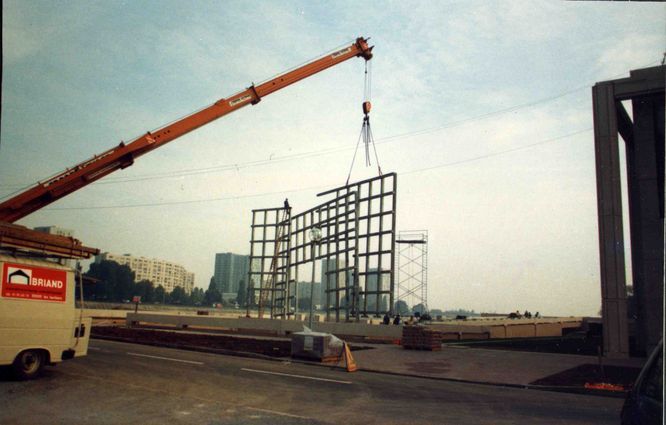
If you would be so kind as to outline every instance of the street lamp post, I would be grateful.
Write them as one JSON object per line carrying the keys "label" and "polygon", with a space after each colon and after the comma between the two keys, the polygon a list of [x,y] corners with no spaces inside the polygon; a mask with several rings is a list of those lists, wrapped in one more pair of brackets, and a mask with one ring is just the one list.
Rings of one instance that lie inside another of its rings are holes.
{"label": "street lamp post", "polygon": [[313,326],[314,294],[315,267],[316,265],[316,248],[322,237],[321,229],[317,227],[313,227],[309,233],[309,237],[311,241],[312,256],[312,274],[311,279],[310,302],[309,319],[308,323],[311,330]]}

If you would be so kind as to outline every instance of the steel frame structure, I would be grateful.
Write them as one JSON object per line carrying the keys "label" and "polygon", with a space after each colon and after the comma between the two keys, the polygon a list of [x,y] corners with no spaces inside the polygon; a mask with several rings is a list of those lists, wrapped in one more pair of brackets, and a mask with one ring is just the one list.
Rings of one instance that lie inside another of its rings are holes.
{"label": "steel frame structure", "polygon": [[282,243],[287,243],[287,252],[290,239],[290,208],[282,208],[252,209],[252,216],[247,295],[247,314],[249,318],[251,306],[258,306],[258,316],[262,318],[264,309],[270,297],[271,318],[276,314],[276,309],[287,302],[289,298],[288,258],[281,247]]}
{"label": "steel frame structure", "polygon": [[[397,174],[389,173],[377,177],[349,184],[317,194],[334,198],[285,220],[279,220],[279,212],[284,208],[253,209],[250,267],[248,282],[248,313],[256,292],[270,291],[271,318],[283,317],[287,318],[298,312],[297,298],[300,266],[308,264],[316,268],[316,260],[322,260],[327,265],[323,285],[325,297],[326,320],[359,320],[363,316],[393,314],[395,278],[395,241]],[[309,240],[308,233],[318,227],[322,233],[322,239],[317,243]],[[269,258],[276,266],[267,268]]]}
{"label": "steel frame structure", "polygon": [[[359,308],[351,311],[357,319],[371,315],[393,314],[395,278],[395,242],[397,182],[397,173],[390,173],[352,183],[320,193],[319,197],[333,194],[337,197],[353,192],[358,192],[358,217],[359,225],[357,230],[358,248],[354,277],[357,297],[350,304]],[[336,306],[333,310],[338,318],[340,308]],[[330,305],[327,301],[327,318],[331,309]],[[383,309],[385,297],[387,297],[388,305]]]}
{"label": "steel frame structure", "polygon": [[[344,319],[348,321],[357,309],[356,305],[358,297],[358,286],[355,278],[356,260],[358,253],[358,234],[357,230],[359,225],[357,192],[352,191],[336,197],[294,217],[292,221],[292,248],[289,256],[291,273],[294,277],[294,282],[298,281],[299,267],[311,262],[311,267],[316,267],[316,260],[322,260],[329,264],[334,263],[335,267],[326,271],[325,294],[326,320],[330,320],[333,314],[336,321],[340,321],[340,314],[344,311]],[[319,242],[308,241],[308,233],[315,228],[321,229],[322,237]],[[295,287],[296,294],[299,289]]]}
{"label": "steel frame structure", "polygon": [[427,299],[428,287],[428,230],[410,230],[408,231],[400,231],[396,240],[398,255],[398,273],[397,300],[402,300],[414,307],[420,303],[428,310],[428,303]]}

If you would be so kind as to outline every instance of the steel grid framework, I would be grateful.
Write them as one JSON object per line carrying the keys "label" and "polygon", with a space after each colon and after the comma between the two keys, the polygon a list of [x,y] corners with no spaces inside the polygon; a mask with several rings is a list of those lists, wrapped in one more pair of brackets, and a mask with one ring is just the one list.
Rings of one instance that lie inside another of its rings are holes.
{"label": "steel grid framework", "polygon": [[398,273],[397,300],[402,300],[413,307],[419,304],[423,305],[426,311],[428,310],[428,303],[427,299],[428,289],[428,234],[427,230],[411,230],[409,231],[400,231],[396,240],[398,255]]}
{"label": "steel grid framework", "polygon": [[[377,177],[349,184],[318,194],[319,197],[334,194],[337,198],[351,192],[358,192],[358,227],[356,236],[358,241],[357,256],[354,273],[355,286],[353,293],[358,296],[350,303],[350,307],[359,306],[351,311],[346,305],[344,309],[358,318],[370,315],[393,314],[395,275],[395,240],[397,176],[394,172]],[[332,310],[335,311],[337,320],[340,308],[331,308],[328,300],[330,291],[327,291],[327,318]]]}
{"label": "steel grid framework", "polygon": [[247,294],[247,315],[249,316],[251,306],[258,306],[258,316],[263,318],[263,312],[268,303],[271,310],[271,316],[275,315],[277,307],[289,297],[288,286],[285,282],[289,283],[288,268],[288,259],[281,244],[286,244],[288,251],[290,225],[290,207],[278,208],[256,209],[252,212],[251,234]]}
{"label": "steel grid framework", "polygon": [[[326,265],[323,273],[324,305],[327,320],[358,320],[369,315],[392,314],[394,302],[395,236],[397,181],[395,172],[349,184],[318,194],[318,196],[334,196],[334,198],[286,220],[279,220],[279,208],[253,210],[250,268],[248,291],[248,313],[257,291],[270,293],[271,317],[289,317],[298,311],[297,297],[300,267],[307,264],[313,268],[317,259]],[[321,229],[323,238],[316,244],[309,240],[308,233],[315,228]],[[267,267],[269,263],[278,265]]]}
{"label": "steel grid framework", "polygon": [[[340,320],[343,311],[345,320],[349,320],[355,309],[357,297],[356,284],[354,277],[358,252],[358,234],[357,230],[359,225],[357,192],[350,191],[305,212],[295,216],[292,221],[292,247],[289,257],[291,274],[295,277],[293,281],[298,282],[299,268],[309,262],[311,267],[315,267],[315,261],[322,260],[328,265],[335,265],[326,269],[325,276],[326,282],[321,282],[324,288],[326,316],[327,321],[334,315],[336,321]],[[308,241],[308,233],[315,228],[321,229],[322,237],[319,242]]]}

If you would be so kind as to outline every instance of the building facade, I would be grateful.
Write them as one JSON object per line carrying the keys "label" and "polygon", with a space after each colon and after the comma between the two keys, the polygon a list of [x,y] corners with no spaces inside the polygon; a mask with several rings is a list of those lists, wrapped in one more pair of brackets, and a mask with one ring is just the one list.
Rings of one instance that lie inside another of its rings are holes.
{"label": "building facade", "polygon": [[217,288],[223,294],[230,294],[227,296],[235,298],[241,281],[247,282],[249,267],[249,256],[236,254],[228,252],[226,253],[217,253],[215,256],[214,280]]}
{"label": "building facade", "polygon": [[[330,258],[332,259],[323,259],[320,261],[321,275],[321,282],[319,299],[315,298],[315,302],[325,307],[328,303],[328,306],[336,306],[335,293],[336,285],[342,290],[338,292],[340,297],[339,304],[344,305],[345,301],[345,293],[344,288],[348,287],[352,292],[354,283],[353,270],[345,270],[346,264],[345,259]],[[346,296],[352,296],[351,293]]]}
{"label": "building facade", "polygon": [[41,226],[33,228],[34,230],[40,232],[55,235],[69,237],[73,237],[74,232],[71,229],[67,229],[56,226]]}
{"label": "building facade", "polygon": [[385,292],[390,291],[390,276],[387,270],[380,270],[376,268],[369,268],[366,280],[365,289],[367,301],[367,311],[384,312],[389,312],[389,299]]}
{"label": "building facade", "polygon": [[100,263],[103,261],[113,261],[121,265],[127,265],[135,274],[135,282],[146,280],[152,282],[155,288],[161,285],[167,292],[172,292],[176,287],[180,287],[184,289],[186,293],[190,294],[194,287],[194,273],[188,272],[183,266],[167,261],[142,257],[138,257],[127,254],[119,255],[106,252],[95,257],[95,262]]}
{"label": "building facade", "polygon": [[322,293],[322,286],[320,282],[314,282],[314,286],[315,287],[311,288],[311,282],[307,281],[301,281],[303,282],[298,282],[297,297],[298,300],[309,300],[311,295],[311,289],[313,292],[313,300],[315,305],[321,306],[323,298]]}

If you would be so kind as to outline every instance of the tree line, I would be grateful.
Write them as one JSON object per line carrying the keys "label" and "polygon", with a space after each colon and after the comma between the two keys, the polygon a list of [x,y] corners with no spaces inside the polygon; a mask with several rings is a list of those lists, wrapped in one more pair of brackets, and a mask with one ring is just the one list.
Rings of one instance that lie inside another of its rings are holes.
{"label": "tree line", "polygon": [[[141,296],[141,303],[154,303],[184,305],[202,305],[227,304],[222,299],[222,293],[215,287],[213,279],[206,292],[200,288],[194,288],[189,295],[182,287],[177,287],[168,293],[162,285],[155,286],[153,282],[146,280],[136,281],[135,273],[127,266],[111,261],[103,261],[99,263],[92,263],[89,269],[84,275],[95,284],[84,285],[84,299],[91,301],[114,302],[124,302],[131,301],[134,296]],[[244,282],[239,289],[239,299],[242,288],[243,295],[241,302],[245,297],[245,287]]]}

